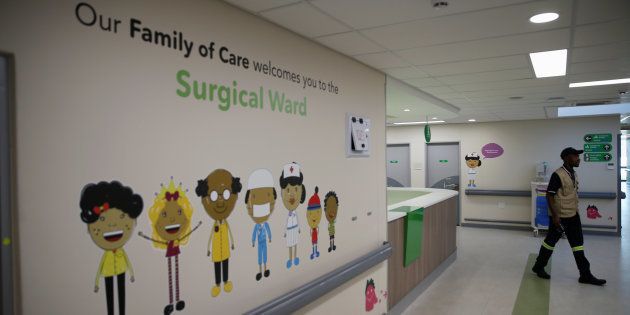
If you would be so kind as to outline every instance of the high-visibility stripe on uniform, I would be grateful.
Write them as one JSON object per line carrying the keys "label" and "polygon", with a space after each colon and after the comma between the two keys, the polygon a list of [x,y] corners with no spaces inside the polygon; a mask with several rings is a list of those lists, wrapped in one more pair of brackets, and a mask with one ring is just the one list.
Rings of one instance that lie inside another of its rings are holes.
{"label": "high-visibility stripe on uniform", "polygon": [[574,252],[579,251],[584,251],[584,246],[575,246],[577,247],[572,247],[572,251]]}
{"label": "high-visibility stripe on uniform", "polygon": [[545,242],[543,240],[542,245],[543,247],[549,250],[553,251],[554,249],[554,247],[549,245]]}

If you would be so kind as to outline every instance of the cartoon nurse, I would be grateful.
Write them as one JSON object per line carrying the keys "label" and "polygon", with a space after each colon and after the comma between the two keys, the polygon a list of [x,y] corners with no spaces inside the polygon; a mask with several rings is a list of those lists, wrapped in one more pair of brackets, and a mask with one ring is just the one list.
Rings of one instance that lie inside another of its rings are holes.
{"label": "cartoon nurse", "polygon": [[288,270],[293,264],[297,266],[300,260],[297,256],[297,246],[299,238],[300,229],[296,210],[299,205],[305,201],[306,195],[306,190],[303,184],[303,176],[300,166],[294,162],[285,165],[282,173],[280,177],[281,196],[284,205],[288,212],[286,228],[284,235],[289,252],[289,258],[285,264]]}
{"label": "cartoon nurse", "polygon": [[211,296],[216,298],[220,293],[220,288],[221,280],[223,283],[223,290],[227,293],[231,292],[233,288],[233,284],[229,279],[229,266],[230,250],[235,250],[234,239],[227,220],[234,208],[240,192],[242,188],[239,177],[235,177],[228,171],[224,169],[216,169],[205,178],[197,181],[196,194],[200,197],[205,210],[210,217],[215,220],[209,237],[207,255],[212,256],[212,260],[214,264],[215,278],[215,285],[211,291]]}
{"label": "cartoon nurse", "polygon": [[143,207],[143,201],[140,195],[134,194],[131,188],[124,186],[119,182],[113,181],[86,185],[81,192],[80,203],[81,212],[80,216],[82,221],[87,224],[87,229],[94,243],[104,251],[96,276],[94,292],[99,292],[100,277],[104,277],[107,306],[107,314],[114,315],[114,277],[117,284],[119,315],[125,315],[125,275],[129,271],[131,283],[135,281],[132,265],[123,247],[131,238],[136,222],[136,218],[141,214]]}
{"label": "cartoon nurse", "polygon": [[[201,224],[201,221],[191,230],[191,222],[193,211],[194,211],[190,202],[181,186],[176,187],[172,178],[167,188],[162,185],[161,191],[155,197],[153,206],[150,209],[148,214],[152,225],[152,237],[147,236],[141,232],[137,233],[142,237],[153,242],[154,247],[160,249],[165,249],[168,262],[169,302],[164,309],[164,315],[170,315],[174,310],[180,311],[184,309],[185,303],[180,297],[179,272],[179,261],[180,247],[187,244],[190,234],[196,230]],[[173,276],[172,262],[173,258],[175,265],[175,301],[173,298]]]}
{"label": "cartoon nurse", "polygon": [[477,153],[474,152],[469,155],[466,155],[465,158],[466,164],[469,168],[467,173],[468,175],[468,187],[477,187],[475,183],[475,180],[478,172],[477,168],[481,166],[481,162],[480,157]]}
{"label": "cartoon nurse", "polygon": [[267,251],[267,239],[271,243],[272,234],[268,222],[267,222],[274,209],[275,203],[277,196],[271,172],[265,169],[256,169],[250,176],[248,180],[247,189],[245,200],[247,211],[249,215],[255,223],[252,235],[252,248],[258,243],[258,259],[259,271],[256,275],[255,280],[260,281],[263,276],[266,278],[270,276],[270,271],[267,267],[267,262],[268,258]]}

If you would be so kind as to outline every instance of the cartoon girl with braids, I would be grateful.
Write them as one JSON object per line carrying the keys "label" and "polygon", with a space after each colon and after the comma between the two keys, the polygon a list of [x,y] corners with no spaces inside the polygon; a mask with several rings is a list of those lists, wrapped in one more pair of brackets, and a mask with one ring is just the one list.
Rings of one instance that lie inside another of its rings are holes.
{"label": "cartoon girl with braids", "polygon": [[[169,304],[164,307],[164,315],[170,315],[174,310],[180,311],[184,309],[185,305],[184,301],[180,300],[179,277],[179,262],[180,246],[187,245],[189,236],[201,225],[200,221],[195,227],[191,229],[191,220],[194,211],[185,192],[182,188],[181,183],[176,187],[171,176],[171,179],[167,188],[163,184],[159,193],[157,193],[153,204],[148,213],[152,226],[152,236],[150,237],[141,232],[137,233],[142,237],[148,240],[152,241],[154,247],[158,249],[165,249],[168,262],[169,296]],[[172,262],[173,258],[175,265],[175,301],[173,298],[173,276]]]}

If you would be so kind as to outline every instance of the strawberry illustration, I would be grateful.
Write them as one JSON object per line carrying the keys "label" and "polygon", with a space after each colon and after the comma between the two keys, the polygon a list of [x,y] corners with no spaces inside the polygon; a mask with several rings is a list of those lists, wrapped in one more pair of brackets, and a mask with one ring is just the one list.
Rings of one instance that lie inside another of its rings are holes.
{"label": "strawberry illustration", "polygon": [[373,310],[374,306],[374,305],[378,303],[378,298],[377,300],[375,284],[373,279],[369,279],[366,284],[366,288],[365,292],[366,298],[366,311],[369,312]]}

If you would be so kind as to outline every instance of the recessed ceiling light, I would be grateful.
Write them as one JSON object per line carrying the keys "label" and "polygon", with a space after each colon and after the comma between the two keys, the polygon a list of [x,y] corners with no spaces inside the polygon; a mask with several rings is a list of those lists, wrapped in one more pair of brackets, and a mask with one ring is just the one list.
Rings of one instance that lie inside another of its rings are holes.
{"label": "recessed ceiling light", "polygon": [[476,119],[468,119],[469,122],[476,122]]}
{"label": "recessed ceiling light", "polygon": [[437,120],[438,118],[437,117],[433,117],[432,120]]}
{"label": "recessed ceiling light", "polygon": [[608,85],[621,84],[630,83],[630,78],[625,78],[621,79],[606,80],[598,81],[592,81],[584,82],[570,83],[569,86],[570,88],[581,87],[595,86]]}
{"label": "recessed ceiling light", "polygon": [[544,13],[533,15],[535,16],[530,17],[529,21],[533,23],[539,24],[542,23],[547,23],[555,20],[559,18],[559,14],[552,12],[546,12],[548,13]]}
{"label": "recessed ceiling light", "polygon": [[558,50],[539,52],[529,54],[531,61],[533,67],[537,78],[552,77],[558,76],[562,76],[566,75],[567,53],[567,49],[561,49],[563,50]]}
{"label": "recessed ceiling light", "polygon": [[409,110],[411,109],[405,109],[402,111],[407,112],[411,111]]}

